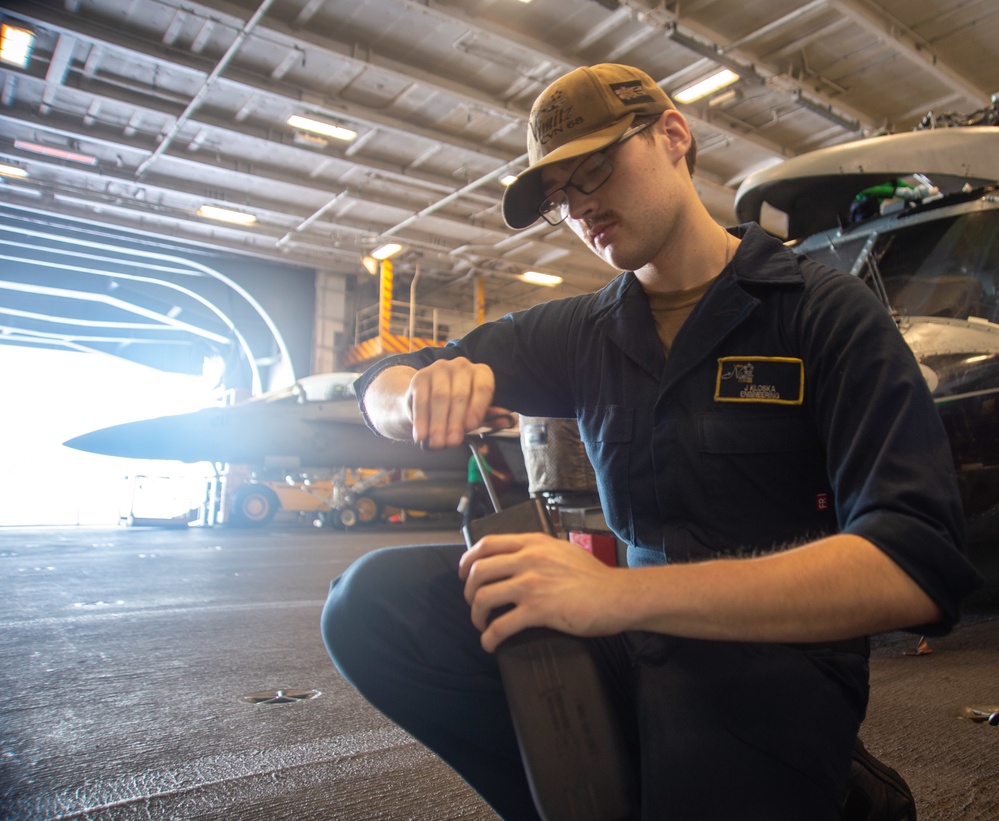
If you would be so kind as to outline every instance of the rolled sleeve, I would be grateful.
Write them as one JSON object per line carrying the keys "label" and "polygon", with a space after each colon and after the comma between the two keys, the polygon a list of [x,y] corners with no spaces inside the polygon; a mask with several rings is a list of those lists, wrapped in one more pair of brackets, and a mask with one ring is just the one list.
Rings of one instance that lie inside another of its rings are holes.
{"label": "rolled sleeve", "polygon": [[807,381],[814,386],[812,400],[821,437],[825,443],[840,530],[866,538],[893,559],[937,603],[945,617],[936,625],[913,625],[911,629],[933,634],[947,633],[958,619],[961,599],[981,584],[981,577],[966,557],[965,521],[953,462],[945,429],[917,364],[893,320],[858,279],[821,275],[803,313],[804,334],[813,352],[805,358],[813,365]]}

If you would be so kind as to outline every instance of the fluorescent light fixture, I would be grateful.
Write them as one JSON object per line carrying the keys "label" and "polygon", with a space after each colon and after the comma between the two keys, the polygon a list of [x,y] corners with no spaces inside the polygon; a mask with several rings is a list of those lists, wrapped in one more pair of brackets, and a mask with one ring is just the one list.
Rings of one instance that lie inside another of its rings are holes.
{"label": "fluorescent light fixture", "polygon": [[520,275],[520,279],[531,284],[549,287],[553,287],[562,283],[563,281],[562,277],[557,276],[534,271],[527,271]]}
{"label": "fluorescent light fixture", "polygon": [[377,260],[384,260],[394,256],[402,250],[402,245],[395,243],[388,243],[377,248],[371,252],[371,256]]}
{"label": "fluorescent light fixture", "polygon": [[29,176],[26,170],[17,166],[14,166],[0,163],[0,175],[5,176],[21,178],[25,178]]}
{"label": "fluorescent light fixture", "polygon": [[361,259],[362,265],[369,274],[373,276],[379,272],[380,262],[370,255],[364,255]]}
{"label": "fluorescent light fixture", "polygon": [[321,121],[299,115],[292,115],[287,119],[287,124],[295,128],[348,142],[353,140],[358,136],[357,132],[335,124]]}
{"label": "fluorescent light fixture", "polygon": [[510,174],[503,177],[499,180],[500,184],[507,187],[513,184],[516,180],[518,176]]}
{"label": "fluorescent light fixture", "polygon": [[674,100],[681,103],[690,103],[709,95],[739,80],[739,75],[727,68],[722,70],[672,95]]}
{"label": "fluorescent light fixture", "polygon": [[0,61],[23,69],[27,67],[35,40],[35,35],[33,30],[4,23],[0,27]]}
{"label": "fluorescent light fixture", "polygon": [[15,139],[14,146],[17,149],[58,159],[65,160],[88,165],[96,165],[98,161],[96,157],[89,155],[23,140]]}
{"label": "fluorescent light fixture", "polygon": [[211,219],[241,225],[250,225],[256,223],[257,219],[253,214],[209,205],[203,205],[198,210],[196,215]]}

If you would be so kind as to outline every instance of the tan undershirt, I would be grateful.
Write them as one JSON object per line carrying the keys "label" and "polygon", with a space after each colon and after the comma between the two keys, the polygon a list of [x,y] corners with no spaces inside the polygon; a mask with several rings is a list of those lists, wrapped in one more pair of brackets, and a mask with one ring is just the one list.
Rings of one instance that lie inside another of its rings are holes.
{"label": "tan undershirt", "polygon": [[646,293],[664,353],[667,357],[676,334],[699,300],[714,282],[714,278],[707,282],[687,290],[665,293]]}

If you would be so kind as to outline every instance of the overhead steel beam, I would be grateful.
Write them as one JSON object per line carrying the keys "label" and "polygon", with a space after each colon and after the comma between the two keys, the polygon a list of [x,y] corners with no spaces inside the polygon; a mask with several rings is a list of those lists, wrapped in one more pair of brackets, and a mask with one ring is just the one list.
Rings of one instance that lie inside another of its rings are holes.
{"label": "overhead steel beam", "polygon": [[990,102],[990,94],[959,74],[940,59],[933,46],[886,12],[880,9],[876,10],[868,4],[852,0],[828,0],[830,6],[850,19],[859,26],[888,44],[897,52],[976,105],[985,106]]}
{"label": "overhead steel beam", "polygon": [[[292,107],[307,106],[318,114],[345,118],[365,127],[387,129],[403,137],[418,136],[500,162],[506,162],[509,158],[477,141],[458,138],[385,116],[375,111],[317,94],[267,76],[253,74],[230,62],[226,74],[218,80],[232,89],[234,94],[265,95]],[[40,3],[18,15],[29,22],[84,39],[95,47],[117,49],[138,62],[152,61],[167,68],[187,70],[205,79],[213,69],[205,61],[165,49],[157,41],[137,39]],[[431,88],[440,88],[456,95],[464,104],[481,106],[494,116],[511,118],[526,123],[526,112],[514,112],[501,102],[466,90],[462,93],[452,90],[455,85],[446,79],[404,67],[393,68],[388,60],[360,59],[349,45],[324,38],[325,46],[320,46],[338,59],[360,68],[369,67],[389,73],[394,79],[411,83],[415,81],[414,74],[426,76],[425,84]],[[297,38],[313,43],[318,39],[301,33],[288,33],[289,45]]]}
{"label": "overhead steel beam", "polygon": [[166,151],[185,124],[199,108],[215,83],[231,62],[244,42],[276,0],[264,0],[240,31],[223,56],[211,71],[185,110],[161,140],[155,151],[136,170],[136,177],[140,178],[150,165]]}

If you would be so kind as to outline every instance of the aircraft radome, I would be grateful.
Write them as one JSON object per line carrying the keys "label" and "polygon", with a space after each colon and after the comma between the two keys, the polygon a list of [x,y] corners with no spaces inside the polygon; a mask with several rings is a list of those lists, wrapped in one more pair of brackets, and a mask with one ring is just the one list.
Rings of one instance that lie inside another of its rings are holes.
{"label": "aircraft radome", "polygon": [[432,471],[465,471],[469,454],[461,449],[431,451],[376,436],[363,423],[350,384],[355,374],[332,373],[303,377],[290,387],[269,392],[232,406],[207,408],[189,413],[128,422],[86,433],[63,443],[82,451],[129,458],[171,460],[192,463],[206,461],[294,471],[333,467],[393,468]]}

